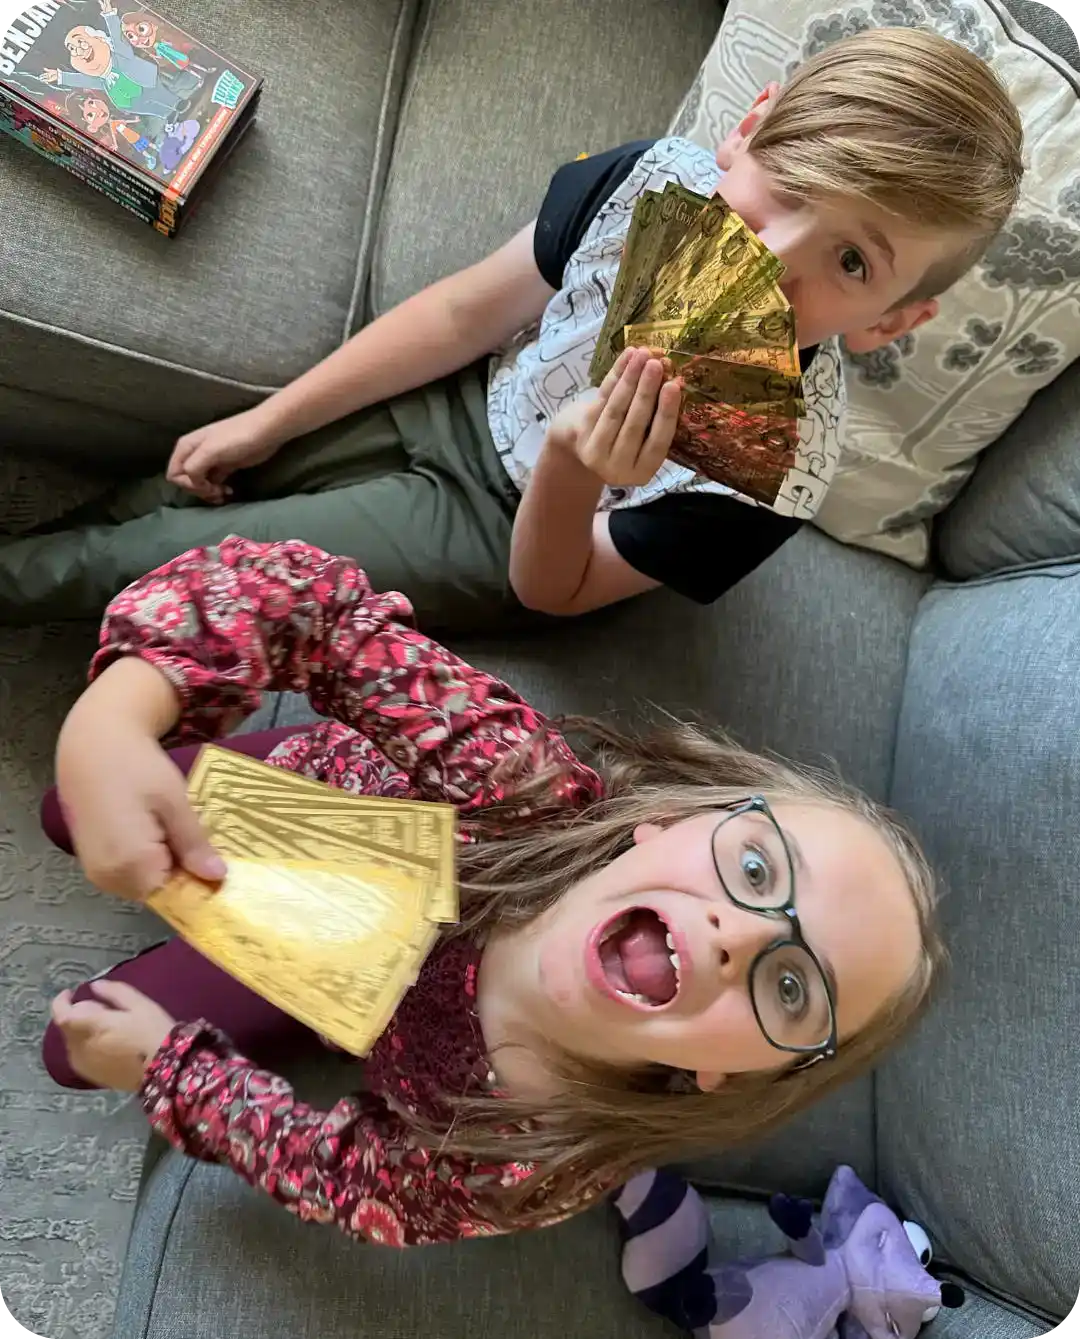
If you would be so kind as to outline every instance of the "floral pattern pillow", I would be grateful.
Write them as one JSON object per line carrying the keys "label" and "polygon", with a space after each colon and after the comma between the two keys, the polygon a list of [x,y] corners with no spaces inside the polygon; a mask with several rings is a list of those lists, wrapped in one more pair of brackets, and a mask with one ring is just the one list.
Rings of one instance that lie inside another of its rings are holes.
{"label": "floral pattern pillow", "polygon": [[801,62],[843,36],[875,26],[927,27],[962,43],[987,60],[1008,86],[1024,120],[1026,175],[1019,207],[980,265],[942,297],[939,317],[870,356],[841,355],[842,374],[832,414],[822,405],[816,421],[829,425],[824,451],[835,465],[831,483],[813,520],[838,540],[878,550],[918,567],[929,559],[929,519],[946,507],[973,471],[978,457],[1023,411],[1030,398],[1080,355],[1080,171],[1075,147],[1080,141],[1080,74],[1017,26],[999,0],[774,0],[730,0],[720,32],[674,124],[673,131],[711,147],[719,143],[740,120],[759,91],[771,80],[784,81]]}

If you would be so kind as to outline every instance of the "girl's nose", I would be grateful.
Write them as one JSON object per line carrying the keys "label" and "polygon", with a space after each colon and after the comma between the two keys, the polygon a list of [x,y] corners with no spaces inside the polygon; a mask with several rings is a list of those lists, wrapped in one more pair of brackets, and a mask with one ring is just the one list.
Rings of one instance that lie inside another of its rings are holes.
{"label": "girl's nose", "polygon": [[730,903],[727,907],[717,907],[710,911],[708,919],[714,933],[714,947],[719,968],[725,976],[738,978],[748,973],[755,958],[765,949],[784,936],[784,925],[780,920],[748,912]]}

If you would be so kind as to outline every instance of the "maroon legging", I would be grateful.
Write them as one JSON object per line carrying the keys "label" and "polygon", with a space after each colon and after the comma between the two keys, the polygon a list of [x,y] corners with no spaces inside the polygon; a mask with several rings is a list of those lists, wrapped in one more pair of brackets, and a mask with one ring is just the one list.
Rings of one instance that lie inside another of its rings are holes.
{"label": "maroon legging", "polygon": [[[315,1034],[228,975],[180,939],[176,937],[123,962],[104,974],[106,979],[128,983],[159,1003],[166,1011],[181,1022],[203,1018],[223,1028],[243,1053],[260,1065],[320,1044]],[[45,1068],[56,1082],[68,1088],[86,1089],[94,1087],[73,1071],[60,1029],[50,1022],[41,1048]],[[74,848],[56,788],[46,793],[41,806],[41,822],[47,837],[69,854]],[[297,727],[243,735],[223,741],[223,746],[246,755],[264,759],[281,740],[299,734]],[[175,749],[170,756],[186,775],[198,752],[197,747]],[[74,991],[76,1001],[95,997],[87,982]]]}

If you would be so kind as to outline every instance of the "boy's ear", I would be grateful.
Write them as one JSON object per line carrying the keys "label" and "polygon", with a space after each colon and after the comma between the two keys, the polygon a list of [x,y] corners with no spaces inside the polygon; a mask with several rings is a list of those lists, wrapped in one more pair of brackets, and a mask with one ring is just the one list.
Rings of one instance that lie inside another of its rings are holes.
{"label": "boy's ear", "polygon": [[937,316],[940,305],[935,298],[913,302],[885,314],[875,325],[859,331],[846,333],[843,338],[849,352],[853,354],[867,354],[892,342]]}
{"label": "boy's ear", "polygon": [[764,117],[775,103],[781,88],[780,84],[774,81],[759,93],[750,110],[743,118],[735,129],[731,131],[719,147],[716,156],[718,166],[725,171],[730,170],[737,151],[745,147]]}

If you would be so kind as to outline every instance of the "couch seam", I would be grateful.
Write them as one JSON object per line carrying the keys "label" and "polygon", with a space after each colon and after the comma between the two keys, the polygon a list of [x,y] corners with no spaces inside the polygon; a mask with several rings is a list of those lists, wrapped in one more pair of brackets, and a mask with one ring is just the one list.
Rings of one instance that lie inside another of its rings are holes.
{"label": "couch seam", "polygon": [[958,579],[947,578],[936,580],[931,588],[932,592],[978,589],[998,584],[1003,584],[1035,577],[1057,581],[1073,579],[1080,573],[1080,553],[1073,552],[1067,556],[1036,560],[1004,567],[991,572]]}
{"label": "couch seam", "polygon": [[[394,169],[396,161],[395,154],[389,163],[379,211],[379,226],[374,244],[367,288],[367,313],[375,313],[381,305],[380,291],[376,284],[376,263],[381,255],[380,240],[383,207],[395,177]],[[416,70],[423,61],[430,43],[436,5],[436,0],[419,0],[420,7],[419,12],[423,17],[422,27],[412,53],[410,70]],[[408,84],[401,102],[396,130],[404,125],[415,97],[417,80],[413,80]]]}
{"label": "couch seam", "polygon": [[[43,332],[68,338],[87,346],[173,372],[187,373],[206,381],[232,388],[264,394],[271,394],[277,387],[245,382],[238,379],[224,376],[121,346],[46,322],[39,321],[0,307],[0,318],[6,318],[17,324]],[[19,387],[27,393],[36,393]]]}
{"label": "couch seam", "polygon": [[[341,344],[349,340],[371,273],[375,239],[391,168],[389,121],[390,92],[398,73],[404,78],[412,45],[404,43],[404,31],[407,24],[415,28],[417,0],[401,0],[393,42],[394,56],[389,63],[383,86],[370,187],[364,213],[364,221],[356,257],[352,291],[341,336]],[[399,98],[399,113],[394,122],[394,135],[405,103]]]}
{"label": "couch seam", "polygon": [[[163,426],[159,420],[137,417],[127,413],[118,414],[113,410],[104,406],[76,399],[71,396],[48,393],[48,400],[51,405],[68,406],[76,408],[84,413],[98,413],[109,416],[110,420],[133,425],[140,428],[155,429]],[[46,393],[28,389],[0,379],[0,390],[29,397],[41,397]]]}
{"label": "couch seam", "polygon": [[[148,1339],[151,1324],[154,1318],[161,1275],[165,1256],[171,1234],[177,1218],[196,1163],[190,1159],[185,1159],[185,1165],[182,1172],[183,1180],[168,1216],[168,1220],[162,1236],[162,1244],[154,1270],[152,1293],[140,1339]],[[138,1222],[137,1216],[133,1223],[132,1236]],[[159,1162],[159,1167],[165,1165]]]}
{"label": "couch seam", "polygon": [[[890,746],[885,801],[891,808],[895,786],[899,735],[906,704],[911,663],[912,644],[916,625],[923,603],[934,587],[928,584],[924,589],[915,605],[910,617],[904,647],[901,691],[895,714]],[[881,1193],[881,1146],[879,1108],[879,1063],[870,1070],[871,1098],[871,1136],[874,1184]]]}

